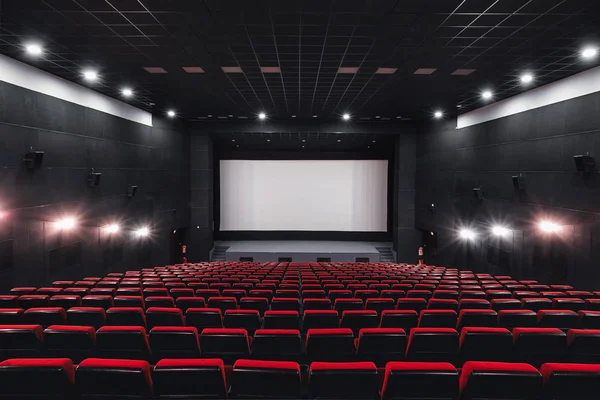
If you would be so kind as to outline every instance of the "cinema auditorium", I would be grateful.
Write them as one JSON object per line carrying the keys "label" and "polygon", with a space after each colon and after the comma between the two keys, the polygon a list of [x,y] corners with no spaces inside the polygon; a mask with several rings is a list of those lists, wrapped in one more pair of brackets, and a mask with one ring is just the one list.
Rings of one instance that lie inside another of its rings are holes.
{"label": "cinema auditorium", "polygon": [[0,400],[109,400],[126,399],[219,400],[298,399],[409,400],[597,400],[600,396],[600,173],[595,159],[600,157],[600,4],[587,0],[0,0]]}

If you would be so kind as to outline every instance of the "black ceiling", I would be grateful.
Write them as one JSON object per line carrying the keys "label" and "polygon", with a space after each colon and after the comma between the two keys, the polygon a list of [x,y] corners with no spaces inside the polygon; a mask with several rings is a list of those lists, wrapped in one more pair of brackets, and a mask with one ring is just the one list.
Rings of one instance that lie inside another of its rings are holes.
{"label": "black ceiling", "polygon": [[[183,0],[0,0],[0,52],[81,84],[81,69],[88,67],[97,68],[103,81],[88,86],[117,98],[122,85],[131,85],[137,93],[131,104],[160,113],[172,107],[185,119],[222,119],[255,118],[257,112],[264,110],[273,118],[338,118],[343,112],[350,112],[355,120],[364,119],[394,120],[398,117],[421,118],[429,116],[434,109],[441,108],[451,115],[462,104],[461,112],[482,105],[479,94],[484,87],[494,89],[496,101],[526,90],[518,82],[518,75],[527,69],[535,74],[535,83],[527,89],[565,77],[599,64],[580,60],[579,51],[585,44],[600,45],[600,14],[597,0]],[[23,44],[36,40],[44,45],[45,55],[37,60],[25,54]],[[436,68],[432,75],[414,75],[418,68]],[[244,73],[224,73],[220,67],[241,67]],[[469,76],[451,75],[456,69],[475,69]],[[181,67],[200,67],[206,72],[193,74],[185,72]],[[150,74],[143,67],[161,67],[168,73]],[[262,73],[260,67],[280,67],[281,73]],[[378,68],[397,69],[394,74],[376,74]],[[338,68],[359,68],[357,73],[338,73]]]}

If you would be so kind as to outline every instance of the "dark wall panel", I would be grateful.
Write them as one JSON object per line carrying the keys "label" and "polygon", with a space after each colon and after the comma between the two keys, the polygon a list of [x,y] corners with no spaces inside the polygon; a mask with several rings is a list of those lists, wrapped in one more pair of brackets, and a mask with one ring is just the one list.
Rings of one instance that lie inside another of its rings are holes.
{"label": "dark wall panel", "polygon": [[[600,157],[600,92],[462,129],[456,129],[456,120],[441,121],[424,126],[417,140],[417,161],[416,224],[418,228],[439,231],[439,248],[435,262],[471,269],[499,273],[508,271],[518,278],[531,277],[546,281],[561,280],[583,287],[592,288],[600,284],[600,276],[597,272],[596,260],[592,253],[600,243],[599,235],[594,233],[599,229],[600,179],[596,173],[587,178],[575,170],[573,155],[587,153]],[[563,232],[552,239],[539,233],[535,225],[543,217],[554,219],[565,225]],[[456,228],[467,224],[482,233],[476,241],[469,244],[456,240]],[[506,224],[514,229],[513,235],[504,239],[492,238],[485,234],[493,222]],[[513,187],[511,177],[522,173],[526,180],[527,188],[522,193]],[[482,186],[485,199],[480,202],[473,199],[472,188]],[[430,203],[435,203],[435,213],[429,209]]]}
{"label": "dark wall panel", "polygon": [[193,130],[191,136],[191,144],[190,148],[191,160],[191,178],[190,182],[191,198],[191,226],[190,245],[188,249],[190,261],[204,261],[209,260],[210,252],[213,246],[213,208],[214,174],[213,146],[212,141],[208,134],[199,130]]}
{"label": "dark wall panel", "polygon": [[[0,246],[3,255],[10,254],[12,261],[2,260],[0,274],[0,291],[14,285],[44,285],[55,279],[73,279],[116,271],[170,263],[170,236],[173,229],[189,226],[189,189],[190,171],[189,136],[186,130],[175,121],[154,118],[153,128],[8,84],[0,82],[0,209],[9,211],[0,223]],[[109,239],[99,227],[117,218],[129,229],[144,223],[153,225],[152,245],[135,240],[126,232]],[[22,157],[31,148],[45,152],[42,168],[31,173],[22,167]],[[51,222],[66,214],[77,214],[81,224],[75,232],[59,233]],[[98,188],[88,188],[86,179],[91,167],[103,175]],[[137,196],[129,200],[126,195],[128,184],[138,185]],[[6,248],[6,243],[12,243],[10,252]]]}

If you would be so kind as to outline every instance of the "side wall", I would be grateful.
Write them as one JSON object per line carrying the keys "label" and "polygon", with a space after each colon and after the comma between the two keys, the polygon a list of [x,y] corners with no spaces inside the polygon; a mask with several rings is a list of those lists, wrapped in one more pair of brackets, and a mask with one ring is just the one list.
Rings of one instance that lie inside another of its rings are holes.
{"label": "side wall", "polygon": [[[457,130],[455,120],[443,121],[427,126],[417,137],[417,197],[416,224],[418,228],[439,232],[438,254],[434,261],[441,264],[446,263],[459,267],[498,273],[508,272],[519,278],[531,277],[544,281],[563,281],[582,287],[592,288],[600,284],[600,271],[597,266],[600,231],[597,225],[600,200],[600,179],[596,172],[588,177],[576,172],[572,156],[588,152],[600,160],[600,93],[595,93]],[[565,225],[561,234],[552,237],[540,234],[535,224],[545,217]],[[456,230],[463,224],[480,232],[478,239],[467,244],[456,239]],[[493,238],[486,234],[493,223],[501,223],[515,230],[505,239]],[[511,177],[520,174],[526,179],[526,189],[522,192],[514,188]],[[473,187],[482,187],[484,201],[474,200]],[[435,213],[429,208],[435,203]]]}
{"label": "side wall", "polygon": [[189,261],[195,262],[200,261],[206,261],[210,259],[210,252],[213,246],[213,209],[214,175],[213,144],[208,134],[198,130],[193,130],[191,134],[191,144],[189,152],[191,155],[191,179],[190,183],[191,193],[191,220],[190,239],[188,248],[189,256]]}
{"label": "side wall", "polygon": [[[56,279],[70,279],[170,263],[171,230],[189,225],[189,135],[177,122],[154,119],[154,127],[147,126],[0,81],[0,209],[6,212],[0,223],[0,290],[19,285],[45,285]],[[145,243],[134,239],[126,230],[110,238],[99,227],[116,220],[129,229],[148,223],[153,228],[152,240]],[[40,169],[30,172],[23,167],[22,158],[31,149],[46,152]],[[57,232],[52,221],[67,215],[77,215],[80,224],[72,233]],[[89,188],[86,179],[91,167],[103,174],[98,188]],[[127,196],[128,184],[138,185],[137,195],[130,200]]]}

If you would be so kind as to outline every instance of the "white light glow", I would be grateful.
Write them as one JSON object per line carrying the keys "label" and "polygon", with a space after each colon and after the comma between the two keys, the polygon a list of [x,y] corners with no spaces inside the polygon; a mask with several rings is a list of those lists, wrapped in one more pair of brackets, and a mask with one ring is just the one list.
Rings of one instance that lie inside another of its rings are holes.
{"label": "white light glow", "polygon": [[344,114],[343,115],[343,120],[347,121],[350,120],[350,114],[346,113]]}
{"label": "white light glow", "polygon": [[473,230],[466,228],[464,228],[460,230],[459,233],[460,238],[467,240],[473,240],[478,235]]}
{"label": "white light glow", "polygon": [[488,100],[492,98],[493,94],[490,90],[484,90],[481,95],[483,99]]}
{"label": "white light glow", "polygon": [[533,75],[529,73],[526,73],[522,75],[520,79],[523,84],[527,84],[532,82],[533,80]]}
{"label": "white light glow", "polygon": [[265,120],[266,118],[266,114],[263,112],[262,112],[258,114],[258,118],[261,120]]}
{"label": "white light glow", "polygon": [[150,229],[147,227],[140,227],[140,228],[134,231],[135,235],[139,237],[147,237],[150,233]]}
{"label": "white light glow", "polygon": [[55,227],[60,230],[71,230],[76,227],[77,223],[76,219],[72,217],[67,217],[59,220],[54,223]]}
{"label": "white light glow", "polygon": [[129,88],[123,88],[121,92],[124,97],[131,97],[133,94],[133,90]]}
{"label": "white light glow", "polygon": [[548,233],[554,233],[559,232],[562,228],[561,226],[551,221],[546,220],[542,220],[538,225],[540,230],[543,232]]}
{"label": "white light glow", "polygon": [[590,47],[586,47],[588,48],[584,48],[581,52],[581,56],[585,59],[591,59],[596,57],[598,53],[598,51],[596,48]]}
{"label": "white light glow", "polygon": [[443,117],[443,112],[439,110],[437,111],[435,111],[434,116],[437,119],[439,119]]}
{"label": "white light glow", "polygon": [[116,233],[120,231],[120,227],[118,224],[114,223],[106,226],[104,228],[107,233]]}
{"label": "white light glow", "polygon": [[175,117],[176,115],[175,111],[173,110],[168,110],[167,113],[167,115],[171,118]]}
{"label": "white light glow", "polygon": [[34,43],[30,43],[25,46],[26,51],[31,55],[38,56],[42,54],[44,52],[43,51],[42,47],[38,44]]}
{"label": "white light glow", "polygon": [[505,227],[497,225],[492,227],[492,234],[503,237],[509,235],[511,232],[511,230]]}
{"label": "white light glow", "polygon": [[92,70],[85,70],[83,73],[84,78],[89,81],[93,81],[97,80],[98,76],[97,72]]}

